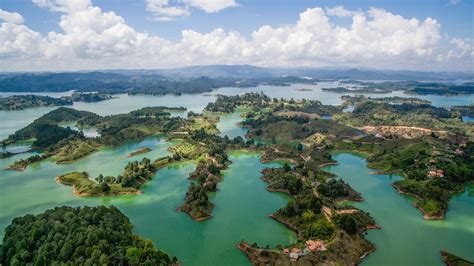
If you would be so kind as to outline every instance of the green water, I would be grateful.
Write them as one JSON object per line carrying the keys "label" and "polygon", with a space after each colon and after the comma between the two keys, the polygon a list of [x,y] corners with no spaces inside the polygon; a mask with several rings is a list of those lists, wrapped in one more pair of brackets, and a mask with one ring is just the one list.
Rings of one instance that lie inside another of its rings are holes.
{"label": "green water", "polygon": [[[186,112],[174,113],[174,115],[185,116],[188,111],[201,112],[208,103],[215,100],[217,94],[234,95],[250,92],[263,92],[269,96],[278,98],[311,99],[318,100],[325,104],[338,105],[342,103],[341,94],[324,91],[321,88],[330,88],[340,86],[339,82],[320,82],[316,85],[303,85],[297,84],[286,87],[265,85],[252,88],[236,88],[232,87],[215,89],[212,93],[152,96],[150,95],[132,95],[123,94],[115,95],[117,98],[100,102],[89,103],[81,102],[75,102],[71,107],[76,109],[90,111],[102,115],[110,115],[129,112],[143,107],[152,106],[162,106],[177,107],[181,106],[189,108]],[[0,111],[0,141],[17,130],[27,125],[35,119],[58,107],[40,107],[17,111]],[[452,96],[418,95],[415,97],[431,101],[434,106],[468,105],[474,102],[474,95]],[[396,91],[388,94],[363,94],[370,97],[387,97],[391,96],[410,97],[414,96],[404,94],[400,91]],[[73,92],[64,92],[60,93],[34,93],[38,95],[45,95],[53,97],[58,97],[71,94]],[[14,94],[33,94],[31,93],[10,93],[0,92],[0,97],[10,96]],[[306,91],[299,90],[306,89]]]}
{"label": "green water", "polygon": [[[182,204],[189,182],[186,178],[196,165],[190,163],[176,165],[160,170],[152,181],[143,186],[144,194],[102,198],[79,198],[72,195],[71,188],[56,184],[53,177],[72,171],[89,171],[93,177],[99,174],[118,175],[129,161],[138,160],[144,157],[157,158],[168,154],[167,149],[171,144],[158,137],[152,137],[139,142],[129,143],[115,148],[103,149],[73,164],[57,165],[49,161],[33,164],[23,172],[0,170],[0,234],[14,217],[30,213],[38,213],[50,208],[65,205],[73,206],[107,204],[114,204],[127,215],[136,226],[135,231],[144,237],[152,239],[158,247],[176,256],[186,265],[235,265],[248,264],[247,258],[234,247],[242,238],[249,242],[256,242],[262,245],[286,244],[295,240],[295,234],[266,216],[286,204],[287,199],[284,195],[266,192],[265,185],[260,179],[260,170],[267,166],[259,162],[259,155],[233,152],[230,157],[233,163],[224,174],[224,180],[219,186],[220,191],[210,198],[217,205],[213,212],[213,219],[199,223],[195,222],[185,214],[174,210]],[[384,229],[369,231],[367,238],[377,245],[377,250],[362,262],[366,265],[441,265],[439,250],[444,249],[474,261],[474,187],[470,186],[470,191],[457,195],[452,199],[445,221],[424,221],[419,211],[411,205],[413,199],[397,194],[390,185],[398,176],[370,175],[364,160],[354,155],[340,154],[335,157],[341,164],[327,169],[339,175],[364,196],[366,201],[355,205],[369,212]],[[337,82],[319,84],[315,86],[297,85],[286,87],[263,86],[248,89],[232,88],[222,88],[214,91],[212,97],[204,94],[173,96],[139,96],[119,95],[117,99],[95,103],[74,103],[73,108],[95,112],[102,115],[124,113],[146,106],[183,106],[194,112],[201,112],[207,103],[215,100],[215,94],[233,95],[252,91],[257,92],[262,91],[272,97],[319,99],[326,104],[340,104],[340,94],[322,92],[321,88],[337,86]],[[42,107],[16,111],[0,111],[0,140],[54,108]],[[217,126],[223,135],[244,137],[246,130],[235,125],[242,120],[239,110],[233,114],[223,115]],[[474,96],[464,97],[422,96],[438,106],[470,104]],[[33,153],[24,153],[0,161],[1,169],[19,159],[28,157]],[[127,154],[143,147],[151,147],[152,152],[128,158]],[[6,148],[14,152],[23,151],[29,147],[27,142]],[[379,97],[400,95],[396,92],[389,95],[373,95]],[[297,88],[311,88],[313,91],[301,91]],[[180,112],[173,115],[185,116],[187,112]]]}
{"label": "green water", "polygon": [[244,128],[237,126],[237,122],[238,123],[244,120],[243,119],[240,115],[246,111],[243,109],[236,109],[234,113],[228,114],[224,114],[220,115],[220,119],[218,123],[217,122],[217,127],[219,130],[222,137],[227,135],[229,138],[233,138],[239,136],[245,139],[245,135],[246,135],[248,130]]}
{"label": "green water", "polygon": [[466,191],[452,198],[445,220],[437,221],[427,221],[423,219],[421,213],[411,205],[414,201],[411,197],[399,195],[390,184],[401,178],[397,176],[368,174],[374,170],[368,168],[364,159],[353,154],[342,153],[334,156],[340,165],[326,167],[325,169],[336,174],[362,195],[366,201],[359,203],[353,205],[370,213],[383,230],[369,230],[366,238],[376,245],[376,251],[363,260],[362,265],[443,265],[439,254],[440,250],[446,250],[472,261],[474,260],[474,186],[469,186]]}
{"label": "green water", "polygon": [[[70,171],[89,171],[92,178],[100,173],[115,175],[119,174],[130,160],[138,160],[144,157],[156,158],[168,154],[166,150],[172,143],[165,142],[161,137],[152,137],[140,142],[131,143],[112,149],[105,149],[91,155],[73,164],[61,165],[45,162],[33,164],[23,172],[1,170],[0,187],[0,235],[14,217],[30,213],[38,213],[50,208],[65,205],[73,206],[111,204],[116,206],[127,215],[135,226],[135,231],[142,236],[153,240],[158,247],[178,257],[184,265],[247,265],[249,260],[235,247],[241,239],[266,245],[287,244],[296,240],[295,233],[266,216],[285,205],[288,198],[282,194],[266,192],[264,182],[260,180],[261,170],[265,167],[277,166],[275,164],[261,164],[259,154],[237,152],[230,154],[231,166],[224,173],[224,180],[219,186],[219,191],[210,197],[216,206],[213,212],[214,219],[198,223],[193,220],[186,214],[175,210],[181,205],[190,182],[187,178],[196,166],[192,163],[176,164],[158,171],[154,179],[143,186],[143,195],[127,195],[115,197],[81,198],[72,195],[71,188],[55,183],[54,177]],[[4,168],[15,160],[31,155],[31,152],[0,160],[0,167]],[[126,155],[142,147],[151,147],[152,152],[130,158]]]}

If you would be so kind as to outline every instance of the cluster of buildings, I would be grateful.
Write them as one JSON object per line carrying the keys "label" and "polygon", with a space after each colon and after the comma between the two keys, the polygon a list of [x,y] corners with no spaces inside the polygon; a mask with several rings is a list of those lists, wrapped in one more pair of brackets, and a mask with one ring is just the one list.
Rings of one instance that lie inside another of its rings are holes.
{"label": "cluster of buildings", "polygon": [[291,261],[297,261],[299,257],[306,255],[310,252],[315,252],[328,250],[322,240],[315,240],[317,241],[311,240],[307,240],[305,244],[305,248],[302,250],[298,248],[295,247],[290,249],[286,248],[283,250],[286,255],[287,253]]}
{"label": "cluster of buildings", "polygon": [[439,169],[432,169],[434,170],[429,170],[427,173],[427,177],[430,178],[440,177],[444,177],[444,171]]}
{"label": "cluster of buildings", "polygon": [[428,167],[427,177],[429,178],[444,177],[444,171],[440,169],[437,169],[435,165],[435,160],[430,160],[430,164]]}

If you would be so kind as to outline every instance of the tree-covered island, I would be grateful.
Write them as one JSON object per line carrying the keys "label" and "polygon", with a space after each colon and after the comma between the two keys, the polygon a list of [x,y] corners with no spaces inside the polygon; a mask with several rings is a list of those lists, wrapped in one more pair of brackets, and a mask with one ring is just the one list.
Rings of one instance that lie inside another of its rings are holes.
{"label": "tree-covered island", "polygon": [[6,229],[2,244],[0,246],[0,264],[5,265],[77,265],[81,264],[89,265],[178,265],[176,257],[171,258],[168,254],[156,249],[151,240],[145,240],[131,231],[133,227],[128,218],[115,207],[87,207],[75,208],[62,206],[37,215],[28,214],[22,217],[16,217]]}
{"label": "tree-covered island", "polygon": [[71,105],[75,102],[99,102],[115,98],[109,94],[99,93],[74,93],[70,96],[64,96],[57,98],[48,96],[36,95],[16,95],[4,97],[0,97],[0,110],[7,110],[11,111],[16,110],[21,110],[29,108],[40,107],[66,106]]}
{"label": "tree-covered island", "polygon": [[[427,102],[413,98],[403,99],[395,97],[378,99],[344,96],[345,103],[340,106],[325,105],[315,100],[273,99],[259,92],[235,96],[220,96],[206,107],[203,115],[189,112],[187,118],[171,117],[170,111],[184,111],[185,108],[149,107],[123,114],[103,117],[92,113],[66,108],[59,108],[45,115],[3,141],[8,144],[27,139],[33,139],[45,152],[16,164],[23,165],[50,158],[60,164],[80,159],[104,146],[114,146],[160,133],[181,141],[168,149],[171,154],[158,158],[148,158],[129,163],[120,176],[90,176],[85,172],[67,173],[56,178],[59,183],[73,186],[75,194],[81,196],[99,196],[125,194],[139,194],[141,185],[151,180],[158,169],[177,162],[193,161],[197,168],[189,175],[190,185],[181,205],[175,207],[197,221],[212,218],[213,203],[209,198],[209,193],[218,192],[219,184],[225,177],[221,172],[231,164],[227,155],[230,151],[245,150],[261,152],[263,161],[283,160],[290,163],[278,168],[264,169],[262,179],[268,183],[268,190],[288,194],[292,200],[269,216],[297,233],[298,241],[287,246],[263,247],[242,241],[238,246],[248,257],[253,264],[288,264],[292,261],[310,265],[325,263],[346,265],[358,263],[363,257],[374,250],[374,246],[362,236],[367,229],[379,228],[369,214],[340,201],[363,201],[361,195],[336,176],[324,171],[322,167],[337,163],[332,156],[333,151],[348,150],[365,153],[369,166],[379,172],[400,174],[403,178],[393,184],[400,193],[409,194],[416,198],[416,205],[427,219],[442,219],[452,194],[463,191],[465,184],[474,181],[474,125],[462,122],[459,108],[448,109],[433,107]],[[238,137],[231,139],[219,136],[216,125],[219,120],[218,113],[230,113],[241,107],[246,107],[240,125],[248,130],[246,138]],[[93,126],[100,132],[100,137],[88,138],[73,130],[59,127],[58,123],[75,120],[78,126]],[[344,112],[344,106],[354,106],[354,112]],[[45,130],[51,137],[42,135]]]}

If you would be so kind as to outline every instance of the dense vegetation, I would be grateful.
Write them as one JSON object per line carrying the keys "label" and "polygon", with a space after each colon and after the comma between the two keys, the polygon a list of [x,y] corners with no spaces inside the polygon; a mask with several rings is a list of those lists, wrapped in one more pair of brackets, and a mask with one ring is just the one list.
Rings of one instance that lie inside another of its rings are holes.
{"label": "dense vegetation", "polygon": [[72,100],[74,102],[98,102],[111,99],[114,97],[112,96],[107,94],[101,93],[74,93],[70,96],[61,97],[63,98]]}
{"label": "dense vegetation", "polygon": [[15,95],[11,96],[5,97],[0,97],[0,110],[20,110],[33,107],[37,107],[44,106],[48,107],[53,106],[59,106],[72,105],[73,101],[68,99],[60,98],[55,98],[47,96],[31,95]]}
{"label": "dense vegetation", "polygon": [[0,264],[5,265],[77,265],[81,264],[88,265],[169,265],[177,262],[176,258],[171,259],[166,253],[157,250],[151,241],[143,239],[132,232],[133,225],[129,221],[127,217],[114,207],[98,206],[100,207],[84,207],[80,208],[58,207],[37,215],[28,214],[22,217],[15,218],[6,229],[0,251]]}
{"label": "dense vegetation", "polygon": [[[462,84],[458,84],[442,82],[434,82],[404,81],[369,82],[351,81],[353,80],[343,82],[341,83],[356,84],[358,85],[352,88],[353,92],[388,93],[397,90],[402,90],[409,94],[426,95],[459,95],[474,94],[474,85],[469,82]],[[341,92],[349,92],[347,90]]]}
{"label": "dense vegetation", "polygon": [[[85,111],[80,111],[72,108],[60,107],[46,114],[35,120],[27,126],[17,131],[13,134],[3,141],[3,143],[10,144],[22,140],[26,140],[34,138],[41,134],[42,128],[45,127],[49,128],[48,130],[58,133],[60,137],[65,135],[63,130],[58,129],[57,124],[64,122],[75,121],[83,119],[96,119],[100,117],[93,113]],[[51,134],[50,137],[56,139],[61,139]]]}
{"label": "dense vegetation", "polygon": [[142,184],[152,179],[157,169],[154,163],[153,164],[149,158],[144,158],[140,161],[129,162],[125,167],[123,174],[116,176],[104,176],[101,174],[95,177],[95,182],[89,178],[88,172],[71,172],[57,177],[57,181],[65,185],[73,186],[74,194],[80,196],[99,196],[125,194],[138,194],[140,193],[139,189]]}
{"label": "dense vegetation", "polygon": [[[459,137],[474,137],[474,126],[462,122],[459,112],[442,108],[436,107],[426,104],[408,103],[404,102],[400,104],[380,101],[382,100],[366,99],[361,101],[357,101],[353,113],[342,113],[333,118],[345,124],[358,127],[369,126],[400,126],[417,127],[427,129],[442,137],[459,139]],[[354,99],[349,99],[352,103]]]}
{"label": "dense vegetation", "polygon": [[[46,157],[53,157],[57,163],[69,163],[84,157],[104,146],[112,146],[119,145],[131,140],[134,140],[161,133],[165,133],[173,131],[187,131],[187,129],[192,123],[182,118],[176,117],[170,117],[166,110],[175,111],[184,111],[185,109],[181,107],[176,108],[160,107],[148,107],[133,111],[127,114],[121,114],[103,117],[87,111],[80,111],[69,108],[61,107],[48,113],[37,119],[27,126],[17,131],[2,142],[4,145],[11,144],[21,140],[35,139],[33,146],[44,148]],[[95,127],[101,137],[87,138],[80,132],[69,129],[71,128],[58,126],[62,122],[78,121],[76,123],[78,127],[90,126]]]}
{"label": "dense vegetation", "polygon": [[48,96],[34,95],[16,95],[5,97],[0,97],[0,110],[20,110],[28,108],[39,107],[43,107],[62,106],[71,105],[75,102],[98,102],[114,98],[110,95],[102,93],[74,93],[70,96],[64,96],[57,98],[52,97]]}
{"label": "dense vegetation", "polygon": [[[366,137],[356,140],[340,142],[336,144],[336,148],[348,150],[358,150],[371,154],[367,159],[369,166],[385,172],[395,172],[403,175],[407,178],[394,184],[401,192],[413,195],[418,199],[416,204],[423,211],[427,218],[442,218],[452,194],[462,190],[465,183],[474,181],[474,142],[469,142],[461,146],[456,145],[437,138],[427,137],[421,139],[404,139],[386,140],[370,137]],[[440,171],[441,175],[429,173]]]}
{"label": "dense vegetation", "polygon": [[255,87],[262,84],[278,86],[287,86],[290,84],[297,83],[314,84],[313,80],[290,76],[282,77],[255,77],[243,79],[228,77],[220,77],[210,78],[202,75],[200,76],[187,78],[177,77],[167,77],[158,74],[138,73],[131,75],[125,75],[116,73],[96,72],[90,72],[86,73],[52,73],[16,74],[0,75],[0,91],[5,92],[60,92],[74,90],[82,92],[118,93],[141,94],[164,94],[199,93],[212,91],[213,89],[223,87]]}

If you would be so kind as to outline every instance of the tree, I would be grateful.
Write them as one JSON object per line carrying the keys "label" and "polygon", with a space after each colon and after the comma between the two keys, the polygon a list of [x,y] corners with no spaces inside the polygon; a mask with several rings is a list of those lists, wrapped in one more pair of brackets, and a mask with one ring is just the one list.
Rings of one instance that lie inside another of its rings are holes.
{"label": "tree", "polygon": [[107,182],[102,182],[101,185],[101,190],[104,192],[108,192],[110,191],[110,187]]}
{"label": "tree", "polygon": [[95,179],[98,183],[102,183],[104,180],[104,178],[102,174],[99,174]]}
{"label": "tree", "polygon": [[151,241],[146,241],[132,233],[132,226],[127,217],[114,207],[98,206],[100,207],[58,207],[37,215],[30,214],[13,219],[12,223],[6,228],[3,242],[0,248],[0,265],[101,265],[105,264],[112,265],[169,265],[172,261],[167,254],[156,250]]}
{"label": "tree", "polygon": [[139,261],[140,263],[140,258],[143,252],[143,251],[135,247],[131,247],[126,250],[126,257],[131,264],[132,265],[138,265]]}
{"label": "tree", "polygon": [[309,235],[309,237],[314,237],[320,239],[326,240],[330,238],[333,234],[334,232],[334,228],[330,222],[324,217],[318,220],[310,226]]}
{"label": "tree", "polygon": [[338,226],[345,231],[350,234],[356,234],[357,232],[357,225],[355,219],[351,216],[353,215],[346,214],[342,214],[344,215],[339,215],[335,217],[335,221]]}

